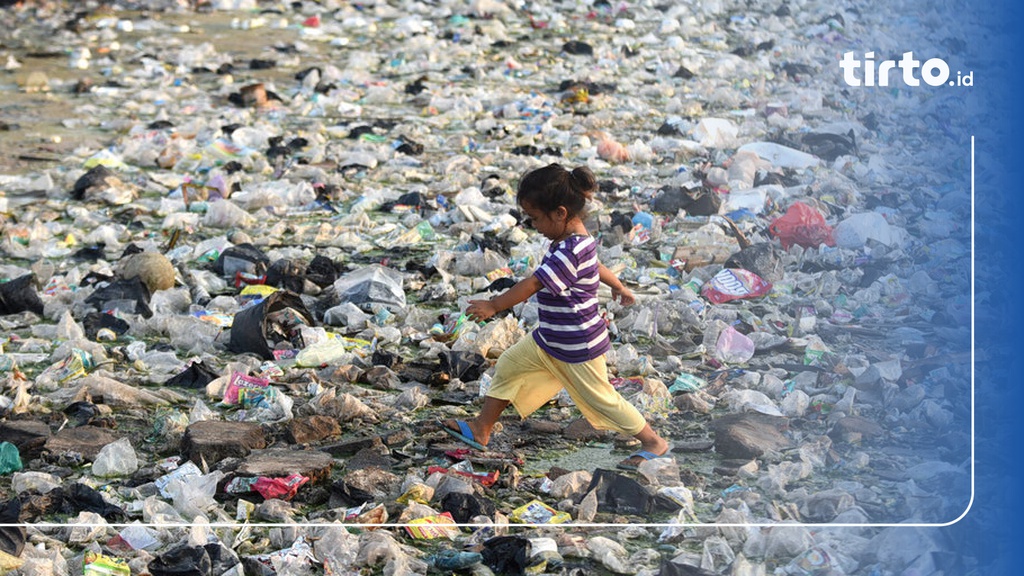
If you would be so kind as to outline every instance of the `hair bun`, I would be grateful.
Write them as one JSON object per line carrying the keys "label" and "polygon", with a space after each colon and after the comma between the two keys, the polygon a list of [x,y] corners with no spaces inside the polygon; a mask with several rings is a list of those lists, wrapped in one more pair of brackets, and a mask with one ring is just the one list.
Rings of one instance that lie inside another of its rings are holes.
{"label": "hair bun", "polygon": [[573,184],[574,188],[582,194],[588,199],[592,198],[597,186],[596,178],[592,171],[587,166],[579,166],[570,171],[570,178]]}

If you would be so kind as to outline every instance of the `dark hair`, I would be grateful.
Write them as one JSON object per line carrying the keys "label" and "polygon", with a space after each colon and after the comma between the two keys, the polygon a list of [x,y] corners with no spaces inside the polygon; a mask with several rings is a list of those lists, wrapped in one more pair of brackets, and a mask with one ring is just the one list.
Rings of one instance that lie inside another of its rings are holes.
{"label": "dark hair", "polygon": [[571,172],[559,164],[554,163],[541,168],[536,169],[526,174],[519,183],[516,200],[521,205],[524,201],[547,214],[564,206],[570,218],[576,216],[585,217],[584,208],[586,201],[592,198],[597,187],[597,180],[592,171],[585,166],[576,167]]}

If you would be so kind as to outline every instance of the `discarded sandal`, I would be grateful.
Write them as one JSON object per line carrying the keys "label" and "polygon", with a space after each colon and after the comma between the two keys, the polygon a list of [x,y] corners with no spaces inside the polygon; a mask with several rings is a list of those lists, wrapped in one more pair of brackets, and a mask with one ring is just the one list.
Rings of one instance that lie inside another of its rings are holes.
{"label": "discarded sandal", "polygon": [[632,454],[627,458],[620,462],[616,466],[618,469],[634,471],[638,469],[638,465],[630,462],[635,458],[641,458],[646,461],[658,458],[665,457],[671,449],[671,445],[663,454],[659,455],[645,450],[641,450]]}
{"label": "discarded sandal", "polygon": [[438,423],[443,430],[452,436],[474,449],[483,451],[487,448],[482,444],[476,441],[472,431],[465,421],[455,420],[461,431],[457,431],[445,425],[443,421],[438,421]]}

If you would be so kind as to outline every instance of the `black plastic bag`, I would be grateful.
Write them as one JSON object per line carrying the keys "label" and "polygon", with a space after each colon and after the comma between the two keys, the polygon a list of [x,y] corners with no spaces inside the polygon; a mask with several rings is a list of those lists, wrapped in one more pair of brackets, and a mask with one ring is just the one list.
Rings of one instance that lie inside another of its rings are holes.
{"label": "black plastic bag", "polygon": [[0,284],[0,315],[14,314],[26,311],[30,311],[38,315],[43,315],[43,303],[32,285],[34,278],[34,274],[30,273],[4,283]]}
{"label": "black plastic bag", "polygon": [[338,279],[338,271],[334,262],[331,259],[317,254],[307,266],[305,272],[305,278],[322,288],[332,284]]}
{"label": "black plastic bag", "polygon": [[834,162],[839,156],[850,155],[856,155],[857,151],[855,133],[851,129],[847,134],[817,133],[808,133],[801,136],[801,149],[827,161]]}
{"label": "black plastic bag", "polygon": [[[23,526],[7,526],[5,527],[0,527],[0,550],[14,557],[19,557],[24,549],[27,536],[26,528]],[[15,498],[6,502],[0,509],[0,524],[16,524],[20,522],[19,518],[21,510],[21,501]]]}
{"label": "black plastic bag", "polygon": [[181,544],[162,554],[153,559],[148,565],[148,569],[152,576],[209,576],[212,572],[212,563],[206,548],[198,546],[193,547],[186,544]]}
{"label": "black plastic bag", "polygon": [[298,295],[288,291],[278,291],[269,295],[262,301],[243,310],[235,315],[230,333],[230,337],[227,348],[234,353],[254,353],[266,360],[273,360],[273,354],[267,339],[279,342],[292,337],[290,333],[296,326],[288,326],[277,323],[273,319],[276,313],[290,310],[295,314],[287,314],[295,321],[310,326],[316,325],[313,318]]}
{"label": "black plastic bag", "polygon": [[479,498],[474,495],[464,493],[452,492],[445,495],[440,503],[442,512],[449,512],[457,523],[462,524],[470,523],[473,518],[477,516],[484,516],[493,517],[496,509],[493,503],[487,499]]}
{"label": "black plastic bag", "polygon": [[113,309],[128,313],[139,314],[146,318],[152,317],[153,313],[149,306],[150,296],[149,290],[139,277],[116,280],[104,286],[98,288],[84,301],[102,311]]}
{"label": "black plastic bag", "polygon": [[531,553],[531,545],[528,539],[516,536],[500,536],[488,540],[483,543],[484,548],[481,552],[483,563],[497,574],[506,574],[516,576],[524,575]]}
{"label": "black plastic bag", "polygon": [[562,47],[562,51],[569,54],[576,55],[593,55],[594,51],[593,47],[585,42],[573,40],[565,43]]}
{"label": "black plastic bag", "polygon": [[653,211],[661,213],[676,214],[681,210],[685,210],[688,215],[695,216],[704,216],[718,214],[722,201],[720,195],[710,188],[695,188],[689,189],[672,186],[666,186],[661,189],[661,194],[653,200],[651,207]]}
{"label": "black plastic bag", "polygon": [[598,511],[610,513],[630,515],[644,515],[650,512],[653,502],[653,497],[650,491],[633,479],[609,470],[597,469],[594,473],[592,480],[585,493],[588,494],[596,489],[598,500]]}
{"label": "black plastic bag", "polygon": [[341,506],[348,507],[356,507],[368,502],[373,502],[375,498],[372,494],[361,489],[351,486],[340,478],[331,485],[331,493],[329,507],[336,508]]}
{"label": "black plastic bag", "polygon": [[80,177],[75,183],[71,192],[71,197],[76,200],[83,200],[87,191],[91,189],[102,190],[120,182],[115,173],[104,165],[97,165]]}
{"label": "black plastic bag", "polygon": [[205,388],[210,382],[221,377],[201,360],[199,361],[191,362],[186,369],[164,382],[163,386],[170,386],[197,389]]}
{"label": "black plastic bag", "polygon": [[452,378],[457,378],[463,381],[473,381],[479,379],[482,374],[487,370],[488,366],[486,358],[478,353],[461,351],[450,351],[445,354],[440,355],[440,371],[447,374]]}
{"label": "black plastic bag", "polygon": [[240,271],[255,274],[262,274],[269,262],[269,258],[257,247],[248,243],[243,243],[228,248],[223,251],[214,263],[213,268],[217,274],[234,276],[235,272]]}
{"label": "black plastic bag", "polygon": [[743,249],[731,255],[724,263],[724,268],[743,269],[748,270],[756,274],[763,279],[773,283],[781,280],[783,272],[780,257],[771,243],[758,243]]}
{"label": "black plastic bag", "polygon": [[118,522],[128,518],[123,509],[105,501],[99,492],[83,484],[76,482],[64,491],[65,507],[72,506],[76,514],[84,510],[98,514],[109,522]]}
{"label": "black plastic bag", "polygon": [[234,551],[219,541],[207,544],[204,547],[210,559],[212,567],[210,572],[215,575],[223,574],[236,565],[240,563],[240,559]]}
{"label": "black plastic bag", "polygon": [[68,419],[71,424],[76,427],[85,425],[100,414],[99,408],[95,404],[85,401],[76,401],[64,408],[62,412]]}
{"label": "black plastic bag", "polygon": [[91,340],[96,340],[98,333],[101,329],[109,329],[119,336],[129,332],[130,326],[126,321],[111,314],[96,312],[89,312],[83,320],[83,326],[87,337]]}
{"label": "black plastic bag", "polygon": [[427,201],[423,194],[416,192],[411,192],[402,195],[396,200],[383,203],[380,208],[380,211],[389,212],[393,212],[396,206],[408,206],[418,210],[422,209],[427,206]]}
{"label": "black plastic bag", "polygon": [[298,293],[302,293],[304,288],[305,270],[301,264],[293,260],[281,258],[277,260],[270,265],[266,272],[266,284],[272,286],[286,289]]}

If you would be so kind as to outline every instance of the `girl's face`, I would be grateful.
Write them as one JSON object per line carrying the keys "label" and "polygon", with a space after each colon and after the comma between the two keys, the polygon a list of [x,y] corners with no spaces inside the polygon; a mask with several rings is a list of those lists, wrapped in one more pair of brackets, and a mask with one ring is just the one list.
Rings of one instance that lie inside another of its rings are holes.
{"label": "girl's face", "polygon": [[527,201],[523,201],[520,205],[527,218],[526,225],[533,228],[550,240],[559,240],[566,236],[568,231],[567,212],[564,207],[560,207],[556,210],[552,212],[545,212],[537,208]]}

